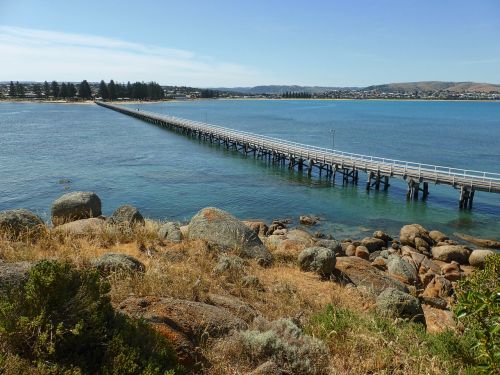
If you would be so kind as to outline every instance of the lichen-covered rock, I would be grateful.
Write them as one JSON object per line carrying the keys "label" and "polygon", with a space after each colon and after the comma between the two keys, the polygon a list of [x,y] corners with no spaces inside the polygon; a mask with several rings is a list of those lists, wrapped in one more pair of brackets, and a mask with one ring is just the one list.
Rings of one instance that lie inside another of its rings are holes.
{"label": "lichen-covered rock", "polygon": [[0,236],[4,236],[8,240],[16,240],[31,239],[36,240],[44,230],[45,226],[44,222],[40,217],[28,210],[24,209],[16,209],[14,210],[0,211]]}
{"label": "lichen-covered rock", "polygon": [[380,293],[376,300],[377,311],[384,316],[406,318],[415,321],[424,322],[424,314],[419,300],[409,294],[393,288],[388,288]]}
{"label": "lichen-covered rock", "polygon": [[329,249],[333,251],[337,255],[343,254],[343,252],[341,244],[339,241],[327,239],[320,239],[322,240],[318,240],[315,244],[315,246],[324,247]]}
{"label": "lichen-covered rock", "polygon": [[218,259],[217,263],[213,270],[213,274],[222,274],[227,272],[238,273],[242,273],[246,264],[244,260],[238,256],[233,255],[221,254]]}
{"label": "lichen-covered rock", "polygon": [[359,287],[363,287],[377,296],[379,294],[384,290],[391,287],[408,293],[408,289],[403,283],[388,276],[376,268],[372,266],[370,262],[360,258],[351,256],[349,257],[338,257],[336,263],[336,269],[335,276],[339,279],[349,281]]}
{"label": "lichen-covered rock", "polygon": [[67,234],[74,236],[83,236],[88,235],[97,234],[104,229],[106,225],[106,221],[101,218],[89,218],[87,219],[83,219],[70,222],[58,226],[53,230],[56,232]]}
{"label": "lichen-covered rock", "polygon": [[116,225],[121,224],[135,225],[139,224],[144,225],[144,219],[142,215],[136,207],[129,205],[122,205],[116,209],[108,220],[110,224]]}
{"label": "lichen-covered rock", "polygon": [[425,228],[418,224],[409,224],[411,225],[406,225],[401,228],[400,233],[400,240],[401,244],[411,246],[417,248],[415,242],[415,238],[419,238],[423,240],[431,247],[434,243],[428,232]]}
{"label": "lichen-covered rock", "polygon": [[107,275],[114,272],[145,272],[145,266],[140,261],[133,257],[129,255],[120,253],[107,253],[90,261],[91,265],[99,270],[102,274]]}
{"label": "lichen-covered rock", "polygon": [[64,195],[54,201],[51,210],[52,222],[54,226],[77,220],[101,216],[101,200],[94,192],[71,192]]}
{"label": "lichen-covered rock", "polygon": [[477,249],[473,250],[469,257],[469,264],[477,268],[484,268],[485,262],[485,261],[487,257],[495,254],[493,250],[485,249]]}
{"label": "lichen-covered rock", "polygon": [[304,245],[307,246],[311,246],[313,245],[315,241],[312,235],[306,231],[298,229],[294,229],[289,231],[286,233],[286,238],[300,242]]}
{"label": "lichen-covered rock", "polygon": [[406,284],[410,284],[411,285],[415,284],[418,278],[418,271],[413,264],[410,263],[396,255],[392,254],[394,255],[390,255],[386,263],[388,272]]}
{"label": "lichen-covered rock", "polygon": [[380,251],[386,244],[386,242],[381,239],[370,237],[365,237],[361,242],[361,244],[367,248],[369,252]]}
{"label": "lichen-covered rock", "polygon": [[169,242],[176,243],[180,243],[182,239],[182,233],[178,224],[174,222],[168,222],[166,223],[161,225],[158,231],[158,235],[161,240],[165,240]]}
{"label": "lichen-covered rock", "polygon": [[252,306],[245,302],[233,296],[221,295],[209,293],[207,297],[206,303],[222,308],[229,310],[233,314],[248,323],[251,323],[259,314]]}
{"label": "lichen-covered rock", "polygon": [[298,260],[301,270],[306,271],[310,271],[315,272],[325,277],[331,275],[335,269],[336,259],[335,255],[333,251],[329,249],[321,247],[310,247],[303,250],[299,255]]}
{"label": "lichen-covered rock", "polygon": [[433,259],[442,261],[447,262],[455,261],[461,264],[467,264],[469,257],[471,253],[471,250],[464,246],[458,245],[445,245],[447,246],[432,247],[432,255]]}
{"label": "lichen-covered rock", "polygon": [[256,259],[263,264],[269,264],[272,260],[272,255],[259,239],[258,235],[239,220],[225,211],[215,208],[210,207],[203,209],[192,218],[189,227],[189,239],[199,239],[207,241],[209,244],[217,246],[223,249],[233,249],[238,250],[243,257]]}

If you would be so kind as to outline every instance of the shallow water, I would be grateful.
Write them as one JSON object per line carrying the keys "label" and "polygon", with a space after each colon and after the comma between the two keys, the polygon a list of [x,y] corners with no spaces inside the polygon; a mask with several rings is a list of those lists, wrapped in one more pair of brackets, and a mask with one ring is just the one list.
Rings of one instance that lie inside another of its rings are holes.
{"label": "shallow water", "polygon": [[[363,174],[359,186],[343,187],[339,178],[334,187],[325,179],[307,177],[280,167],[270,166],[265,162],[173,133],[107,109],[92,105],[37,104],[33,103],[0,103],[0,210],[21,207],[32,209],[48,219],[52,200],[70,190],[93,190],[102,198],[104,214],[109,214],[120,204],[130,203],[138,206],[145,216],[162,219],[186,220],[202,207],[215,206],[228,210],[241,218],[260,218],[268,220],[280,217],[298,218],[300,214],[316,214],[325,219],[321,228],[338,236],[360,236],[376,228],[396,233],[401,225],[415,222],[450,233],[459,232],[494,238],[500,237],[500,195],[476,192],[473,211],[459,211],[458,206],[458,191],[446,186],[431,186],[428,201],[407,202],[405,183],[392,178],[389,191],[365,193]],[[319,101],[201,100],[135,105],[131,106],[320,146],[332,147],[330,128],[335,128],[335,148],[346,151],[406,160],[500,173],[500,103],[488,102]]]}

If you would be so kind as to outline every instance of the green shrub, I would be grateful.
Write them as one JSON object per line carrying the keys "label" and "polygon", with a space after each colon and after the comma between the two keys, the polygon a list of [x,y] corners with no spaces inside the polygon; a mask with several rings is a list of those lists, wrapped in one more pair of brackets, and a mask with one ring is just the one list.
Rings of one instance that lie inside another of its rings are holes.
{"label": "green shrub", "polygon": [[500,254],[496,254],[488,257],[483,270],[477,270],[469,277],[458,283],[457,296],[458,301],[455,311],[459,319],[463,321],[466,329],[474,334],[476,341],[474,348],[477,354],[477,359],[479,363],[477,370],[486,373],[500,373]]}
{"label": "green shrub", "polygon": [[[110,285],[100,280],[98,272],[91,270],[78,270],[69,263],[61,263],[54,261],[41,261],[31,269],[26,283],[21,289],[0,298],[0,338],[3,344],[0,348],[5,358],[17,357],[27,360],[37,368],[43,368],[42,373],[123,374],[164,374],[175,367],[175,357],[169,344],[144,323],[130,319],[114,312],[107,294]],[[0,369],[8,366],[8,360],[3,360],[4,364]]]}

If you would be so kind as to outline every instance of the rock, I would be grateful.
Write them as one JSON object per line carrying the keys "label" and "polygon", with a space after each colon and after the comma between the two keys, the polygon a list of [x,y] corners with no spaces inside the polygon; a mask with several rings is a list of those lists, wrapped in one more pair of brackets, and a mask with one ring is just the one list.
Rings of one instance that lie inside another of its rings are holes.
{"label": "rock", "polygon": [[222,274],[227,272],[231,272],[242,273],[247,263],[241,258],[239,256],[223,254],[219,256],[218,262],[214,268],[212,272],[215,274]]}
{"label": "rock", "polygon": [[322,240],[318,240],[315,244],[315,246],[328,248],[329,249],[333,251],[337,255],[339,255],[343,254],[342,246],[341,245],[338,241],[334,240],[326,239],[320,239]]}
{"label": "rock", "polygon": [[158,235],[160,239],[161,240],[165,240],[169,242],[176,243],[180,243],[182,239],[182,233],[178,224],[174,222],[168,222],[166,223],[161,225],[158,231]]}
{"label": "rock", "polygon": [[469,264],[477,268],[484,268],[485,262],[485,261],[487,257],[495,254],[494,251],[487,249],[477,249],[473,250],[469,257]]}
{"label": "rock", "polygon": [[108,220],[110,224],[117,225],[122,224],[135,225],[139,224],[144,225],[145,222],[143,217],[137,208],[133,206],[129,205],[123,205],[116,209]]}
{"label": "rock", "polygon": [[445,245],[447,246],[432,247],[432,255],[433,259],[436,259],[441,261],[448,262],[455,261],[461,264],[467,264],[471,251],[464,246],[458,245]]}
{"label": "rock", "polygon": [[214,294],[211,293],[207,295],[208,299],[205,302],[211,305],[226,309],[239,318],[245,321],[245,322],[250,323],[259,315],[249,304],[235,297],[231,296],[226,296]]}
{"label": "rock", "polygon": [[285,374],[274,361],[270,360],[269,360],[259,365],[259,366],[249,373],[246,375],[283,375]]}
{"label": "rock", "polygon": [[205,359],[199,353],[196,347],[201,344],[204,338],[217,338],[225,336],[233,331],[247,329],[247,324],[241,319],[235,316],[227,309],[203,303],[170,298],[164,298],[150,296],[146,297],[130,297],[119,305],[119,310],[123,313],[136,319],[143,319],[150,324],[160,334],[172,343],[181,364],[188,368],[194,368],[196,363]]}
{"label": "rock", "polygon": [[393,240],[393,238],[386,233],[382,231],[378,230],[373,233],[373,238],[379,239],[384,241],[386,243]]}
{"label": "rock", "polygon": [[369,259],[372,263],[376,258],[380,257],[381,251],[374,251],[376,252],[369,253],[369,258],[368,261]]}
{"label": "rock", "polygon": [[6,296],[10,293],[13,292],[19,288],[23,287],[24,283],[27,281],[30,269],[37,263],[33,262],[26,262],[28,261],[9,263],[11,262],[4,262],[0,260],[0,297]]}
{"label": "rock", "polygon": [[361,242],[362,245],[366,247],[369,252],[380,251],[386,244],[386,242],[380,239],[375,238],[371,237],[365,237]]}
{"label": "rock", "polygon": [[223,249],[233,249],[238,250],[243,257],[256,259],[262,264],[269,264],[272,260],[272,256],[268,249],[264,246],[256,233],[250,229],[239,220],[225,211],[215,208],[210,207],[203,209],[193,217],[189,225],[189,239],[199,239],[204,240],[210,244],[217,246]]}
{"label": "rock", "polygon": [[452,294],[453,288],[451,282],[441,275],[435,275],[433,279],[431,280],[423,291],[422,296],[429,297],[440,298],[444,299],[448,297]]}
{"label": "rock", "polygon": [[372,261],[371,265],[383,271],[387,270],[387,268],[386,261],[381,257],[377,257]]}
{"label": "rock", "polygon": [[304,245],[306,246],[310,246],[314,244],[314,239],[312,235],[306,231],[298,229],[294,229],[289,231],[286,235],[286,238],[300,242]]}
{"label": "rock", "polygon": [[417,236],[414,240],[415,246],[416,249],[420,251],[418,252],[424,252],[424,253],[429,251],[430,247],[429,243],[423,239],[418,237]]}
{"label": "rock", "polygon": [[439,231],[435,230],[429,232],[429,236],[437,243],[446,241],[447,240],[450,238],[443,233]]}
{"label": "rock", "polygon": [[252,230],[258,235],[261,236],[265,236],[267,233],[269,229],[265,222],[261,221],[243,221],[244,224]]}
{"label": "rock", "polygon": [[454,233],[454,235],[466,241],[483,248],[489,248],[500,249],[500,241],[498,241],[490,239],[484,239],[478,238],[464,234],[458,233]]}
{"label": "rock", "polygon": [[107,253],[90,261],[91,265],[99,270],[102,275],[107,275],[114,272],[127,272],[125,273],[141,272],[141,273],[145,271],[145,266],[140,261],[133,257],[129,255],[120,253]]}
{"label": "rock", "polygon": [[319,218],[314,216],[309,216],[303,215],[305,216],[300,216],[299,220],[300,224],[310,226],[316,225],[319,220]]}
{"label": "rock", "polygon": [[437,308],[442,309],[446,309],[448,305],[446,301],[440,298],[435,297],[421,296],[419,298],[422,304],[424,304]]}
{"label": "rock", "polygon": [[425,317],[426,324],[426,328],[428,333],[435,334],[443,332],[447,330],[457,331],[457,325],[454,316],[453,312],[446,310],[440,309],[427,305],[422,305],[423,312]]}
{"label": "rock", "polygon": [[329,249],[321,247],[310,247],[303,250],[299,255],[298,259],[299,265],[302,271],[310,271],[315,272],[319,274],[324,277],[331,275],[335,269],[336,259],[335,255],[333,251]]}
{"label": "rock", "polygon": [[378,295],[376,301],[377,311],[384,316],[406,318],[415,321],[424,322],[424,314],[419,300],[409,294],[393,288],[387,288]]}
{"label": "rock", "polygon": [[368,250],[365,246],[359,246],[356,248],[355,255],[355,256],[366,260],[370,260],[369,259],[370,254]]}
{"label": "rock", "polygon": [[277,229],[273,231],[273,235],[286,235],[287,231],[287,229],[285,228],[281,229]]}
{"label": "rock", "polygon": [[345,252],[346,256],[355,256],[356,250],[357,247],[355,245],[351,244],[350,243],[347,247]]}
{"label": "rock", "polygon": [[407,284],[412,285],[416,283],[418,275],[417,269],[411,264],[398,256],[393,254],[389,256],[388,260],[386,263],[388,272],[399,280]]}
{"label": "rock", "polygon": [[106,226],[106,220],[99,218],[89,218],[87,219],[83,219],[70,222],[58,226],[53,230],[56,232],[67,234],[75,236],[83,236],[87,235],[96,234],[102,231]]}
{"label": "rock", "polygon": [[370,262],[357,257],[338,257],[336,263],[336,270],[335,275],[337,279],[349,281],[359,287],[360,286],[364,287],[374,294],[377,295],[387,288],[394,288],[408,293],[408,288],[403,283],[388,276],[376,268],[371,266]]}
{"label": "rock", "polygon": [[77,220],[101,216],[101,200],[94,192],[72,192],[66,194],[55,200],[52,204],[51,214],[52,218],[52,222],[54,226]]}
{"label": "rock", "polygon": [[33,239],[37,239],[44,230],[46,226],[40,217],[26,209],[16,209],[14,210],[0,211],[0,235],[4,235],[7,240]]}
{"label": "rock", "polygon": [[401,244],[411,246],[416,248],[415,238],[419,238],[425,241],[428,245],[433,246],[434,242],[430,236],[428,231],[425,228],[418,224],[409,224],[411,225],[406,225],[401,228],[400,233],[400,240]]}
{"label": "rock", "polygon": [[305,246],[303,243],[295,240],[286,239],[279,242],[273,254],[275,258],[283,261],[295,261],[300,253],[300,252],[304,250]]}

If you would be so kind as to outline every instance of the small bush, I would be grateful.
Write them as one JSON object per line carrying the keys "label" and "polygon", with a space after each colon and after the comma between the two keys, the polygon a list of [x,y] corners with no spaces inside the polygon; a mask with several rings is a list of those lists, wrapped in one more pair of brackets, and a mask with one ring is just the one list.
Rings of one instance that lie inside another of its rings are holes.
{"label": "small bush", "polygon": [[479,363],[477,370],[486,373],[500,373],[500,254],[496,254],[488,257],[483,270],[477,270],[469,277],[458,283],[457,292],[457,300],[456,313],[458,318],[462,320],[467,330],[473,333],[476,340],[474,347],[477,354],[477,359]]}
{"label": "small bush", "polygon": [[320,341],[303,333],[290,319],[280,319],[270,323],[264,322],[258,323],[254,330],[240,331],[238,339],[243,351],[241,354],[247,357],[250,362],[255,365],[271,359],[282,369],[291,373],[316,375],[327,373],[328,361],[328,351],[325,345]]}
{"label": "small bush", "polygon": [[43,373],[122,374],[164,374],[175,367],[175,357],[169,344],[145,324],[125,317],[114,312],[107,295],[110,285],[101,281],[97,272],[92,270],[78,270],[69,263],[61,263],[54,261],[41,261],[31,269],[26,283],[23,288],[0,299],[0,338],[3,344],[1,348],[2,355],[12,361],[4,360],[4,369],[12,364],[13,358],[17,357],[28,361],[38,368],[43,367]]}

